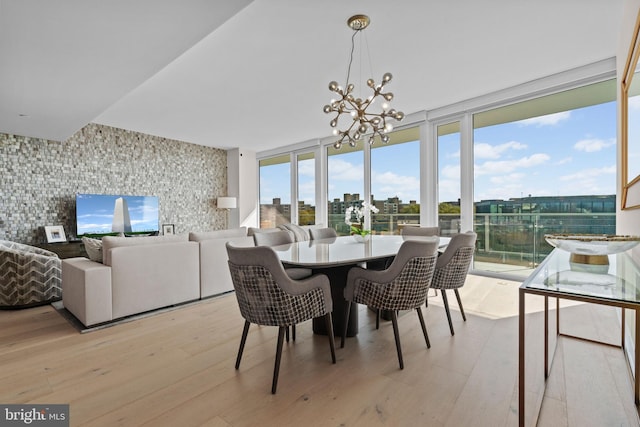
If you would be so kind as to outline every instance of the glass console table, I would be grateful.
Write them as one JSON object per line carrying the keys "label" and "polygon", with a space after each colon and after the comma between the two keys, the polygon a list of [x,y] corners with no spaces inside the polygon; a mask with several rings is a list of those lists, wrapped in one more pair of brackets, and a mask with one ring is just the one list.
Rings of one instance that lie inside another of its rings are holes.
{"label": "glass console table", "polygon": [[[550,363],[549,351],[549,297],[556,298],[556,336],[561,335],[621,348],[625,354],[633,377],[634,399],[636,406],[640,403],[640,384],[638,374],[640,367],[639,349],[640,337],[640,268],[626,252],[613,255],[605,255],[596,257],[592,260],[576,257],[564,250],[554,249],[530,276],[524,281],[519,290],[519,426],[525,426],[525,330],[525,294],[544,296],[544,379],[548,379]],[[559,299],[564,299],[610,306],[621,308],[621,331],[620,344],[610,344],[561,333]],[[629,347],[635,349],[634,361],[629,360],[629,355],[625,348],[625,309],[635,310],[635,325],[633,333],[635,344]]]}

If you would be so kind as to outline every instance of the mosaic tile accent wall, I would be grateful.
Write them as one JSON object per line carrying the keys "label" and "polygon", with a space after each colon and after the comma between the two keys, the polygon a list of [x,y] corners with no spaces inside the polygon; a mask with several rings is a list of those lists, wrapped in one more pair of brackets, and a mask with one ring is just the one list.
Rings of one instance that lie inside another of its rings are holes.
{"label": "mosaic tile accent wall", "polygon": [[76,226],[75,211],[75,193],[139,195],[159,196],[160,224],[174,224],[176,233],[195,231],[206,231],[225,228],[226,212],[215,208],[215,198],[226,194],[226,151],[90,123],[66,141],[60,142],[0,133],[0,238],[27,244],[46,243],[43,225],[63,225],[68,238],[75,235]]}

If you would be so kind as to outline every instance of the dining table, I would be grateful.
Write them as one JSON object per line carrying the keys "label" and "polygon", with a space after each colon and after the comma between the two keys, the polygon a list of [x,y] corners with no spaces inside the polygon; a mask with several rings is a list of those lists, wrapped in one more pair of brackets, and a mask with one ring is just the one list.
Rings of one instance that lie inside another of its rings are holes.
{"label": "dining table", "polygon": [[[333,320],[334,334],[341,335],[344,328],[345,320],[348,324],[347,331],[347,337],[357,336],[358,331],[358,310],[351,308],[349,319],[344,319],[346,303],[343,292],[345,287],[349,270],[355,266],[380,269],[385,268],[398,252],[404,240],[439,240],[438,250],[442,252],[450,241],[449,237],[428,236],[369,235],[362,238],[358,236],[342,236],[296,242],[272,247],[285,267],[296,267],[310,269],[313,274],[324,274],[328,276],[330,282],[333,305]],[[313,333],[327,335],[324,319],[313,319]]]}

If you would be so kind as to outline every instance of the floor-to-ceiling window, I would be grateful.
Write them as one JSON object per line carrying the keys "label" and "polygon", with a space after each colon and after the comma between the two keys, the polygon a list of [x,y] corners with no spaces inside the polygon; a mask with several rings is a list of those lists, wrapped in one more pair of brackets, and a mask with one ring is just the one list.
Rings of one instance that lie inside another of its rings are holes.
{"label": "floor-to-ceiling window", "polygon": [[326,150],[327,156],[327,212],[328,226],[336,229],[339,234],[349,234],[349,227],[345,222],[345,211],[350,206],[360,206],[364,199],[364,152],[361,141],[355,148],[344,144],[340,149],[336,149],[332,146],[328,146]]}
{"label": "floor-to-ceiling window", "polygon": [[281,224],[291,222],[291,163],[289,154],[273,157],[259,161],[260,228],[274,228]]}
{"label": "floor-to-ceiling window", "polygon": [[440,235],[447,236],[460,232],[461,177],[460,156],[461,144],[460,121],[455,121],[450,123],[444,124],[437,126],[438,168],[438,225],[440,228]]}
{"label": "floor-to-ceiling window", "polygon": [[371,195],[378,212],[371,215],[371,231],[376,234],[399,234],[400,227],[413,226],[420,224],[420,152],[419,129],[416,127],[389,133],[390,139],[385,145],[378,140],[371,146]]}
{"label": "floor-to-ceiling window", "polygon": [[315,179],[316,173],[315,160],[315,156],[312,151],[311,153],[297,154],[297,207],[298,225],[311,225],[315,224],[316,210],[316,192]]}
{"label": "floor-to-ceiling window", "polygon": [[[301,151],[260,161],[261,205],[281,205],[273,221],[273,208],[268,215],[261,215],[262,227],[276,225],[295,212],[298,223],[305,224],[311,220],[312,198],[318,203],[320,221],[344,234],[350,233],[344,217],[348,206],[360,206],[365,199],[377,206],[379,212],[371,216],[373,233],[397,233],[403,226],[414,226],[423,221],[428,225],[437,220],[443,237],[472,228],[479,234],[473,268],[493,273],[528,274],[551,249],[544,239],[545,233],[615,233],[616,114],[614,81],[606,81],[534,98],[516,88],[503,99],[527,100],[485,109],[488,104],[494,106],[496,97],[465,103],[465,111],[455,111],[450,107],[426,114],[432,122],[415,119],[409,128],[394,132],[389,144],[358,142],[356,147],[343,146],[338,150],[329,144],[311,154]],[[272,182],[278,182],[283,190],[275,193],[268,191]],[[287,195],[296,187],[295,201]],[[304,190],[314,188],[315,194]]]}
{"label": "floor-to-ceiling window", "polygon": [[553,249],[544,239],[544,235],[552,233],[615,234],[616,154],[616,122],[615,81],[607,81],[480,113],[474,115],[474,199],[475,209],[474,228],[479,233],[474,268],[487,271],[527,274]]}

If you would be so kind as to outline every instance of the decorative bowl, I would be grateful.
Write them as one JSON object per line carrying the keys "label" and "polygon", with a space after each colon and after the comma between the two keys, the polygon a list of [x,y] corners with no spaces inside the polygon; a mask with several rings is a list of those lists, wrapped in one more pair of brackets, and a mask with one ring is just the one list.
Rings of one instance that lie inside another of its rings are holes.
{"label": "decorative bowl", "polygon": [[607,255],[614,254],[626,251],[634,247],[640,243],[640,236],[618,235],[577,234],[548,234],[544,236],[549,244],[555,247],[569,252],[576,255]]}

